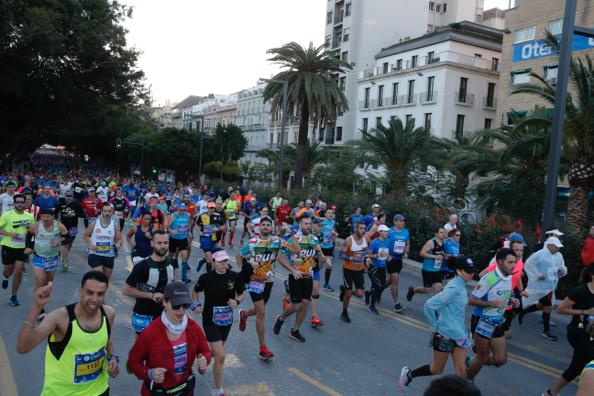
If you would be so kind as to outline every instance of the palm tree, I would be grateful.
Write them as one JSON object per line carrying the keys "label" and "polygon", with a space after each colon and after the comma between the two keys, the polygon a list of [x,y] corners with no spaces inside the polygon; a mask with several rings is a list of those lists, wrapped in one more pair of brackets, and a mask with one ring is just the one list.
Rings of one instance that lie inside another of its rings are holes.
{"label": "palm tree", "polygon": [[[338,86],[336,82],[339,74],[352,67],[347,63],[335,58],[325,51],[324,45],[315,48],[312,42],[307,49],[297,43],[291,42],[279,48],[273,48],[266,51],[273,56],[267,60],[280,65],[282,71],[275,75],[274,79],[288,82],[288,114],[300,116],[300,120],[296,154],[295,175],[294,187],[301,187],[304,167],[309,124],[313,119],[315,129],[328,122],[333,123],[336,118],[337,111],[348,111],[348,101],[342,90]],[[281,114],[283,91],[281,84],[268,84],[263,93],[264,102],[271,101],[271,113],[276,117]]]}
{"label": "palm tree", "polygon": [[[566,105],[566,113],[564,129],[564,151],[572,159],[568,174],[568,178],[571,189],[568,205],[567,227],[571,233],[576,234],[583,232],[588,216],[588,190],[594,189],[594,70],[592,60],[588,55],[582,59],[571,59],[569,71],[569,90]],[[539,83],[520,85],[513,90],[511,94],[526,93],[541,97],[554,107],[556,90],[544,78],[537,74],[530,73]],[[557,40],[547,32],[547,39],[554,48],[560,48]],[[547,121],[552,122],[550,116]]]}
{"label": "palm tree", "polygon": [[[323,163],[327,160],[330,153],[328,149],[322,145],[317,141],[312,144],[307,138],[304,152],[303,171],[303,176],[306,182],[310,180],[312,172],[317,165]],[[292,160],[296,163],[297,157],[298,145],[294,144],[286,148],[285,154],[287,159]]]}
{"label": "palm tree", "polygon": [[386,167],[387,175],[391,188],[395,190],[400,197],[404,198],[408,190],[410,172],[414,169],[419,169],[431,163],[430,148],[430,132],[422,127],[415,127],[415,119],[411,118],[404,123],[400,118],[391,118],[387,127],[382,124],[369,131],[361,130],[363,138],[361,144],[363,149],[371,153],[370,161],[374,161]]}
{"label": "palm tree", "polygon": [[[262,149],[257,152],[255,156],[266,159],[267,165],[263,167],[264,173],[268,174],[271,178],[270,181],[272,182],[276,180],[275,175],[277,174],[280,161],[280,152],[276,150],[270,149]],[[291,171],[290,163],[285,160],[283,163],[283,179],[285,179],[287,174]]]}

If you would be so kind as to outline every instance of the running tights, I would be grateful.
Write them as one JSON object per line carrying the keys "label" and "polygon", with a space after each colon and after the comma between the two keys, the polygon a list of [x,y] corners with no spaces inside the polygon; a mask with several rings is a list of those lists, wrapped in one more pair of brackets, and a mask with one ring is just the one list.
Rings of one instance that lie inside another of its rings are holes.
{"label": "running tights", "polygon": [[580,374],[587,363],[594,359],[594,342],[590,340],[590,336],[586,333],[584,329],[580,329],[575,325],[571,324],[567,326],[567,338],[570,344],[574,349],[571,361],[569,366],[562,374],[562,376],[566,381],[571,382]]}
{"label": "running tights", "polygon": [[375,306],[376,301],[381,294],[385,287],[386,275],[386,268],[378,268],[374,266],[371,266],[368,272],[369,278],[372,284],[371,288],[370,303],[371,306]]}

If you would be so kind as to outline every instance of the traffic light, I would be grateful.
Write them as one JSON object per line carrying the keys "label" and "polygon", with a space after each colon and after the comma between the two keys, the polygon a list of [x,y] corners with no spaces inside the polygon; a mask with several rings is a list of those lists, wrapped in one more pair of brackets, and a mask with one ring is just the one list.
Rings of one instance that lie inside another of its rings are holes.
{"label": "traffic light", "polygon": [[154,166],[152,169],[152,172],[153,174],[157,174],[157,170]]}
{"label": "traffic light", "polygon": [[117,138],[116,141],[116,149],[118,150],[122,148],[122,140],[119,138]]}

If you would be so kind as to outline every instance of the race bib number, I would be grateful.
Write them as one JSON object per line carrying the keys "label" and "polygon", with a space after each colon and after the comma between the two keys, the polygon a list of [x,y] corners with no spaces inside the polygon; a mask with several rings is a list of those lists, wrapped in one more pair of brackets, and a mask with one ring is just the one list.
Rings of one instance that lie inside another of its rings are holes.
{"label": "race bib number", "polygon": [[105,349],[102,349],[94,353],[86,354],[76,354],[74,364],[75,368],[74,373],[74,384],[87,383],[96,379],[100,376],[103,371],[106,356]]}
{"label": "race bib number", "polygon": [[177,228],[177,232],[180,233],[187,233],[188,231],[188,225],[186,224],[182,224],[184,225],[179,225]]}
{"label": "race bib number", "polygon": [[96,245],[96,252],[101,253],[109,253],[111,249],[111,243],[109,242],[97,242]]}
{"label": "race bib number", "polygon": [[403,254],[406,244],[406,242],[399,241],[395,241],[394,246],[394,252],[398,254]]}
{"label": "race bib number", "polygon": [[174,375],[181,375],[185,372],[187,365],[187,343],[182,344],[173,346],[174,364]]}
{"label": "race bib number", "polygon": [[13,237],[11,238],[11,242],[14,244],[24,244],[26,240],[26,235],[18,235],[17,237]]}
{"label": "race bib number", "polygon": [[220,326],[228,326],[232,324],[233,320],[233,311],[230,307],[226,306],[213,306],[213,323]]}
{"label": "race bib number", "polygon": [[441,269],[443,260],[439,259],[440,260],[436,259],[434,261],[434,265],[433,265],[435,269]]}
{"label": "race bib number", "polygon": [[216,226],[210,225],[205,225],[203,229],[204,236],[210,236],[215,232]]}
{"label": "race bib number", "polygon": [[116,211],[115,214],[116,217],[119,218],[123,218],[123,211]]}
{"label": "race bib number", "polygon": [[265,286],[265,283],[263,282],[254,281],[250,281],[247,288],[248,292],[252,292],[258,294],[262,294],[264,290]]}
{"label": "race bib number", "polygon": [[131,325],[133,329],[135,332],[140,333],[150,324],[153,319],[154,318],[150,315],[141,315],[133,312],[133,314],[131,318]]}
{"label": "race bib number", "polygon": [[491,339],[493,335],[495,329],[497,325],[493,322],[489,320],[482,317],[481,317],[477,325],[475,332],[480,335],[486,338]]}
{"label": "race bib number", "polygon": [[73,237],[77,235],[78,229],[77,227],[70,227],[68,230],[68,232],[69,236]]}
{"label": "race bib number", "polygon": [[387,248],[379,248],[378,251],[378,260],[382,261],[386,261],[389,254],[389,249]]}

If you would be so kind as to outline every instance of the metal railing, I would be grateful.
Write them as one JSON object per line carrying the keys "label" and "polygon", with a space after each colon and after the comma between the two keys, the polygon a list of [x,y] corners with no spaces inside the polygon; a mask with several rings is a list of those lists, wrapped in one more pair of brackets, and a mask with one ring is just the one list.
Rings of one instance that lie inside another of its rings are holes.
{"label": "metal railing", "polygon": [[419,96],[419,101],[422,103],[432,103],[436,102],[437,95],[437,91],[433,90],[434,91],[429,91],[420,93]]}
{"label": "metal railing", "polygon": [[483,96],[483,107],[487,109],[496,109],[497,105],[497,99],[494,97],[485,96],[484,98]]}
{"label": "metal railing", "polygon": [[400,95],[399,100],[400,105],[403,106],[409,105],[413,105],[417,103],[417,94],[411,93],[413,94],[408,94]]}
{"label": "metal railing", "polygon": [[471,106],[474,104],[474,94],[471,94],[467,92],[455,92],[455,95],[454,100],[456,104]]}

